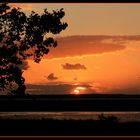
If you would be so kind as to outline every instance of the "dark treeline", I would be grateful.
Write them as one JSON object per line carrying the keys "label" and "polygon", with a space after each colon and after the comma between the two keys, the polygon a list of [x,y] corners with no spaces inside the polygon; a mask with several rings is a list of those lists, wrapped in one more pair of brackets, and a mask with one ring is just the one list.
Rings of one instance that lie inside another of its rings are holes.
{"label": "dark treeline", "polygon": [[73,94],[65,94],[57,95],[59,94],[54,95],[48,94],[49,95],[42,94],[44,95],[37,94],[39,95],[28,94],[21,96],[6,95],[2,95],[1,93],[0,98],[1,99],[10,99],[14,98],[12,99],[18,99],[16,98],[20,99],[20,98],[24,99],[28,99],[43,98],[41,99],[46,98],[44,99],[51,98],[124,98],[129,99],[127,98],[134,99],[132,98],[139,99],[140,99],[140,95],[138,94],[133,93],[135,94],[118,94],[120,93],[116,94],[98,94],[94,93],[92,94],[81,94],[77,95]]}
{"label": "dark treeline", "polygon": [[0,111],[140,111],[140,96],[138,95],[77,95],[79,96],[71,95],[41,95],[29,95],[21,97],[17,96],[0,96],[0,107],[1,105]]}

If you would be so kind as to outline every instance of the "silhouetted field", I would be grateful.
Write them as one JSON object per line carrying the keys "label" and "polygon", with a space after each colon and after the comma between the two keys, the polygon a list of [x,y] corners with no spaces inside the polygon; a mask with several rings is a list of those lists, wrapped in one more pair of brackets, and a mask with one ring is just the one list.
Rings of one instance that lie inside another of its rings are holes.
{"label": "silhouetted field", "polygon": [[[140,111],[140,95],[123,95],[119,94],[113,95],[101,95],[97,94],[95,95],[77,95],[79,96],[71,95],[41,95],[11,96],[0,96],[0,111]],[[50,136],[48,135],[58,136],[63,135],[70,136],[74,136],[78,135],[83,136],[94,136],[101,135],[99,136],[112,135],[119,135],[126,136],[140,135],[140,122],[119,122],[116,120],[107,119],[93,120],[66,120],[40,119],[31,119],[33,120],[27,119],[6,119],[2,118],[4,119],[0,119],[0,135],[45,135]]]}
{"label": "silhouetted field", "polygon": [[0,96],[0,111],[140,111],[140,95],[124,95],[118,94],[114,95],[108,94],[89,94],[85,95],[77,95],[79,96],[73,95],[36,95],[16,96]]}
{"label": "silhouetted field", "polygon": [[45,120],[22,120],[2,119],[4,120],[0,120],[0,135],[7,135],[5,136],[12,135],[32,135],[37,136],[42,135],[51,136],[49,135],[58,136],[83,136],[98,136],[96,135],[102,136],[109,135],[109,136],[113,135],[118,136],[126,136],[140,135],[140,123],[138,122],[127,122],[123,123],[117,122],[110,120],[99,120],[95,121],[91,120],[55,120],[49,119]]}

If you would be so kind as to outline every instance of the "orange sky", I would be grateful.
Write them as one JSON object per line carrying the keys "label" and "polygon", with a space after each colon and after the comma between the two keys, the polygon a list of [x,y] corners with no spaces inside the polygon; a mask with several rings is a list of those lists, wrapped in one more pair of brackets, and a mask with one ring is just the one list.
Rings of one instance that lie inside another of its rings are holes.
{"label": "orange sky", "polygon": [[65,83],[68,84],[80,84],[82,83],[90,85],[90,90],[102,93],[106,92],[115,93],[119,92],[124,93],[128,93],[130,90],[130,93],[136,92],[140,93],[140,38],[139,34],[140,24],[140,4],[85,4],[86,5],[80,4],[76,6],[73,4],[44,4],[26,4],[22,7],[27,13],[31,10],[37,10],[39,13],[45,6],[51,9],[58,7],[57,10],[63,7],[66,12],[66,15],[64,19],[68,22],[69,26],[62,34],[56,36],[58,41],[58,47],[52,49],[48,55],[38,64],[34,63],[32,59],[28,61],[29,68],[24,71],[24,76],[26,80],[26,84],[50,84],[52,85]]}
{"label": "orange sky", "polygon": [[[103,92],[103,86],[105,91],[111,90],[114,88],[131,87],[139,87],[140,79],[139,80],[140,72],[140,67],[139,63],[140,57],[139,52],[140,54],[140,38],[135,40],[123,39],[123,43],[120,43],[120,38],[114,36],[108,38],[110,39],[94,40],[91,44],[91,40],[86,40],[81,43],[80,40],[83,37],[73,37],[78,40],[72,43],[70,39],[65,42],[63,47],[63,41],[60,41],[62,45],[59,46],[51,51],[50,50],[50,54],[43,59],[40,64],[36,64],[31,60],[29,60],[29,69],[24,72],[24,76],[26,77],[26,83],[38,83],[42,84],[47,83],[45,84],[52,83],[89,83],[94,85],[92,86],[99,91]],[[53,72],[55,79],[47,79],[47,76]],[[76,64],[78,64],[85,67],[85,69],[75,67]],[[72,67],[64,69],[62,65],[65,65],[68,64]],[[87,51],[83,52],[82,53],[83,45],[84,44]],[[93,48],[93,53],[91,50],[91,45]],[[62,39],[67,40],[67,37]],[[71,43],[73,46],[70,47]],[[111,49],[114,47],[116,49]],[[104,47],[101,46],[104,45]]]}

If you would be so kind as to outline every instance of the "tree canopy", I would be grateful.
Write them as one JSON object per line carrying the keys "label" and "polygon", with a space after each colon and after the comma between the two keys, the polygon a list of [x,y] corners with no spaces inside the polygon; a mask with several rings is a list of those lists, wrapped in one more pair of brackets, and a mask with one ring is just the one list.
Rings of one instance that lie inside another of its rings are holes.
{"label": "tree canopy", "polygon": [[57,46],[57,42],[54,38],[50,37],[47,36],[48,33],[57,34],[59,34],[61,31],[66,29],[68,25],[66,22],[62,22],[61,20],[65,15],[63,8],[55,11],[53,9],[52,13],[48,12],[46,8],[44,11],[40,16],[37,12],[32,11],[28,17],[24,12],[22,12],[20,8],[14,8],[10,7],[7,3],[3,3],[1,4],[0,5],[0,91],[2,90],[6,90],[11,94],[20,95],[24,95],[26,87],[25,86],[25,80],[23,76],[22,77],[23,72],[22,68],[20,66],[26,60],[30,57],[32,57],[36,63],[39,63],[44,55],[49,53],[49,47],[55,47]]}

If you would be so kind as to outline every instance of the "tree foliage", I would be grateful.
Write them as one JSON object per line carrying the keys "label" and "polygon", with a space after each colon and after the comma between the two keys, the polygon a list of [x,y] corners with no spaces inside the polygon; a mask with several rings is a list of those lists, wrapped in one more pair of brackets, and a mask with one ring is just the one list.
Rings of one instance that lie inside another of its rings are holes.
{"label": "tree foliage", "polygon": [[24,83],[25,81],[24,77],[22,76],[23,70],[19,67],[23,62],[24,61],[30,57],[32,57],[33,58],[35,62],[39,63],[40,62],[42,57],[49,52],[49,47],[56,47],[58,42],[51,37],[47,37],[47,34],[50,33],[54,34],[58,34],[68,26],[66,22],[62,22],[61,19],[64,17],[65,13],[62,9],[54,11],[51,12],[53,13],[48,12],[46,8],[43,13],[40,15],[36,12],[32,11],[30,15],[28,16],[23,12],[22,12],[20,8],[13,8],[8,5],[9,4],[2,3],[4,4],[0,4],[0,90],[6,90],[6,89],[10,90],[11,95],[12,94],[23,95],[25,94],[25,90],[26,88]]}

